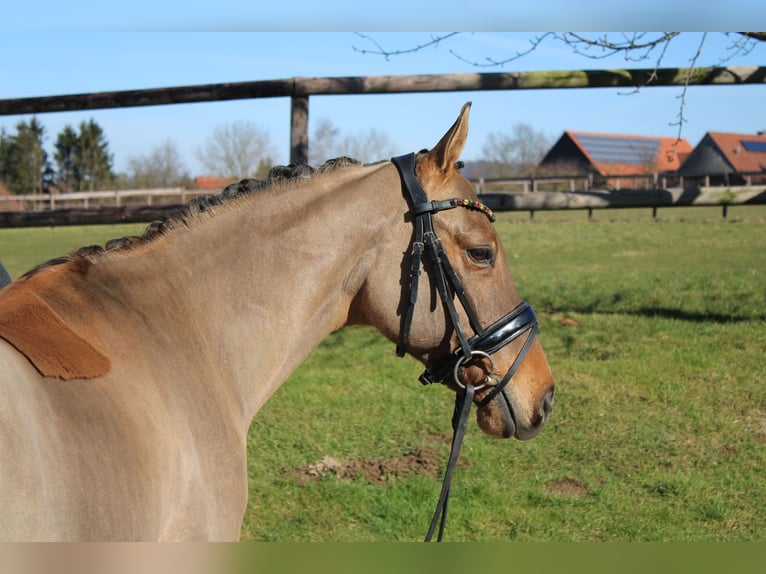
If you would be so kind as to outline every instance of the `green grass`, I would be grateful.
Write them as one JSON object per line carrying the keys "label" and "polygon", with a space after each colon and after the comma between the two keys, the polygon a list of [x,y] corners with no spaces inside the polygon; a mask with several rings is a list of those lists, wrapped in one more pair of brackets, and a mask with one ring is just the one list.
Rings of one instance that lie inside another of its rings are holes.
{"label": "green grass", "polygon": [[[526,442],[493,440],[471,424],[454,482],[446,539],[456,541],[753,541],[766,539],[766,489],[762,475],[766,464],[766,207],[731,207],[726,221],[716,208],[661,209],[655,221],[649,209],[597,211],[590,222],[584,212],[500,214],[498,225],[521,294],[537,309],[541,324],[540,336],[558,384],[553,418],[536,439]],[[452,395],[442,387],[421,387],[416,379],[421,369],[412,360],[395,358],[392,345],[369,328],[351,328],[330,336],[276,393],[253,422],[248,447],[250,459],[250,500],[242,531],[243,539],[266,541],[405,541],[422,539],[439,493],[439,478],[412,473],[368,483],[362,476],[346,481],[330,473],[317,480],[300,480],[301,470],[326,456],[343,461],[395,459],[416,448],[432,449],[442,466],[448,457]],[[0,231],[0,258],[14,276],[35,264],[78,246],[137,231],[135,226]]]}

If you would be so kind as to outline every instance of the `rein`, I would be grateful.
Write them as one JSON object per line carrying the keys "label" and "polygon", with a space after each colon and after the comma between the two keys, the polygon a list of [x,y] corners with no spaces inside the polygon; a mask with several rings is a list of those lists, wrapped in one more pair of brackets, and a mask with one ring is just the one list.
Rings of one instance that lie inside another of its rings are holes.
{"label": "rein", "polygon": [[[479,408],[484,407],[502,392],[510,411],[509,401],[505,395],[505,389],[523,361],[537,333],[538,326],[534,310],[524,301],[506,315],[486,328],[482,328],[476,312],[471,304],[434,228],[433,214],[458,207],[480,211],[494,223],[495,215],[486,205],[474,200],[457,198],[430,202],[415,173],[415,154],[411,153],[391,159],[398,170],[402,181],[403,192],[411,207],[414,228],[408,294],[402,320],[397,355],[401,357],[407,352],[424,253],[428,255],[437,290],[459,341],[459,348],[439,363],[428,367],[419,379],[422,384],[453,382],[458,388],[452,420],[453,434],[451,450],[438,501],[425,541],[431,541],[438,523],[439,529],[437,540],[442,541],[447,514],[452,477],[466,430],[468,417],[476,392],[491,386],[490,392],[477,404]],[[509,369],[499,382],[493,375],[494,365],[492,354],[525,333],[529,333],[523,346]],[[461,374],[470,363],[489,361],[488,374],[484,381],[476,385],[461,380]],[[462,327],[455,300],[460,303],[475,334],[470,339]]]}

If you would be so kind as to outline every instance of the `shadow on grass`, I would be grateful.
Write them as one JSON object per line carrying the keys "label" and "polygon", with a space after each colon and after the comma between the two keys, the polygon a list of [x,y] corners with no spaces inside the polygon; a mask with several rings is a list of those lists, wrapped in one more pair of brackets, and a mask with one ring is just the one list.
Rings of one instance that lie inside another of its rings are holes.
{"label": "shadow on grass", "polygon": [[656,317],[696,323],[719,323],[723,324],[734,323],[741,323],[757,321],[766,321],[766,314],[738,315],[710,312],[692,312],[679,309],[659,307],[644,307],[636,309],[610,309],[597,305],[575,306],[552,307],[545,310],[551,313],[570,313],[616,315],[628,315],[644,317]]}

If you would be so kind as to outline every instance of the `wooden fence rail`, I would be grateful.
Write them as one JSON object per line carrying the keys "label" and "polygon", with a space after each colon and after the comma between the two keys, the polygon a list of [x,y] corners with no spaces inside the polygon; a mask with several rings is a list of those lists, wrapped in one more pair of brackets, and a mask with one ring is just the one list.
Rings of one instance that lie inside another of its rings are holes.
{"label": "wooden fence rail", "polygon": [[0,211],[5,211],[9,205],[22,207],[16,211],[28,210],[37,211],[44,209],[52,210],[56,208],[57,204],[76,203],[83,208],[89,208],[92,201],[100,199],[102,204],[107,203],[117,206],[121,206],[127,198],[144,198],[142,205],[149,206],[153,205],[155,198],[170,198],[170,202],[184,204],[191,198],[208,193],[216,193],[220,190],[200,189],[189,189],[178,187],[172,188],[121,190],[111,190],[87,192],[76,192],[45,194],[29,194],[0,196]]}
{"label": "wooden fence rail", "polygon": [[584,192],[570,192],[542,191],[534,193],[493,193],[480,195],[481,200],[491,208],[498,211],[539,211],[579,209],[584,210],[615,208],[649,208],[691,206],[721,206],[766,204],[766,186],[745,186],[741,187],[689,188],[639,190],[595,190]]}
{"label": "wooden fence rail", "polygon": [[260,98],[291,97],[291,139],[290,162],[305,163],[308,157],[308,131],[309,95],[395,94],[400,93],[544,89],[611,88],[621,87],[626,88],[695,85],[766,84],[766,67],[752,66],[727,67],[673,68],[649,69],[550,71],[381,76],[312,78],[298,77],[284,79],[80,94],[21,98],[0,100],[0,115],[37,114],[55,112]]}

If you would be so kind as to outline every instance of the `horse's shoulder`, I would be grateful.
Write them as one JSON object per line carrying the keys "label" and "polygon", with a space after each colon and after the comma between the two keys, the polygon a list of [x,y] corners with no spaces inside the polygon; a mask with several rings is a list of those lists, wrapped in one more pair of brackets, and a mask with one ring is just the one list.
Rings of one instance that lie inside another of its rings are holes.
{"label": "horse's shoulder", "polygon": [[61,379],[92,378],[106,374],[110,368],[110,362],[94,322],[95,309],[89,299],[82,271],[76,260],[47,268],[18,280],[0,291],[0,337],[8,342],[26,357],[42,375]]}

